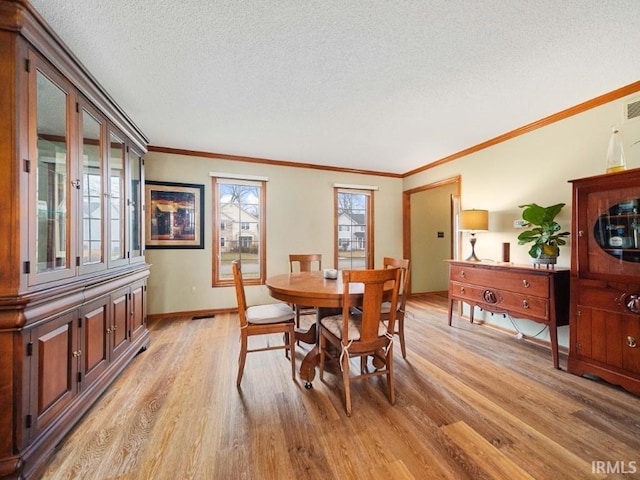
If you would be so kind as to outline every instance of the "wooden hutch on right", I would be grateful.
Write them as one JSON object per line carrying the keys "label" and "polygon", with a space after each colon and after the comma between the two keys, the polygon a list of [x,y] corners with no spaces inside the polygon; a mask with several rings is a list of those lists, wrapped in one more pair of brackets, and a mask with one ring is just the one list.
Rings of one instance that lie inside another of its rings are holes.
{"label": "wooden hutch on right", "polygon": [[591,374],[640,396],[640,168],[626,171],[573,180],[573,202],[570,321],[570,348],[568,360],[568,371],[578,375]]}

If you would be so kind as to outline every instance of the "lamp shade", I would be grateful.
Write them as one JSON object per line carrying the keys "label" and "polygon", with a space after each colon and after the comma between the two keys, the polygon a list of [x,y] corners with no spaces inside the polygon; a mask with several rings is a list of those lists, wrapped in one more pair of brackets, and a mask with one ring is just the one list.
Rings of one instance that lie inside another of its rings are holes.
{"label": "lamp shade", "polygon": [[472,209],[470,210],[463,210],[460,212],[459,225],[460,230],[473,231],[484,231],[488,230],[488,210],[480,210]]}

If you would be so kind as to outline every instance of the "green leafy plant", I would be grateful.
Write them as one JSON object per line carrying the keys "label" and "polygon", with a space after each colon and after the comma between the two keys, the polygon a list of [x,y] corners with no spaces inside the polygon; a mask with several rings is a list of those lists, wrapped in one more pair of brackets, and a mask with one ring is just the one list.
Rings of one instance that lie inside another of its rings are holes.
{"label": "green leafy plant", "polygon": [[529,243],[533,243],[528,252],[532,258],[539,258],[543,254],[551,256],[559,256],[559,246],[566,245],[565,237],[571,234],[568,231],[560,232],[561,227],[554,219],[566,204],[561,203],[545,207],[532,203],[533,204],[520,205],[519,208],[523,208],[522,217],[530,225],[535,227],[518,234],[518,244],[523,245]]}

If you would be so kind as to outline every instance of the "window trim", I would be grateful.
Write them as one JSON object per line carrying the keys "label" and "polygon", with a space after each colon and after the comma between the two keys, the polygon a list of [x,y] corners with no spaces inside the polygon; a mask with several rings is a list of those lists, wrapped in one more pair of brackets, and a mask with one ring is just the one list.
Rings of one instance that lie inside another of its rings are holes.
{"label": "window trim", "polygon": [[350,193],[364,195],[368,197],[368,204],[366,210],[366,236],[368,248],[367,249],[367,261],[365,267],[367,269],[374,269],[374,196],[373,192],[379,187],[371,186],[360,186],[352,185],[334,184],[334,237],[333,241],[334,253],[334,265],[339,268],[339,217],[338,210],[339,202],[338,197],[340,193]]}
{"label": "window trim", "polygon": [[220,238],[229,236],[225,227],[225,235],[221,235],[221,231],[220,226],[223,221],[219,211],[219,184],[246,185],[251,185],[259,187],[260,214],[259,223],[259,240],[260,244],[259,253],[259,274],[257,278],[244,278],[242,282],[246,285],[261,285],[265,283],[266,277],[266,199],[266,191],[267,179],[248,176],[244,177],[239,175],[232,174],[226,175],[224,174],[216,175],[209,173],[212,178],[213,202],[213,219],[212,223],[215,227],[212,233],[212,287],[226,287],[234,285],[233,278],[225,279],[220,278],[219,259],[221,254],[221,250]]}

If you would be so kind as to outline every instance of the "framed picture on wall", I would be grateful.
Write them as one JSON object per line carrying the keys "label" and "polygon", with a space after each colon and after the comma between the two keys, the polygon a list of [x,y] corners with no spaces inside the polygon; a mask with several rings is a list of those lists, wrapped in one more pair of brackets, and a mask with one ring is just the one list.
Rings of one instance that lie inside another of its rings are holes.
{"label": "framed picture on wall", "polygon": [[170,182],[148,181],[145,184],[146,206],[146,224],[145,243],[147,249],[187,248],[204,249],[204,185],[176,183]]}

